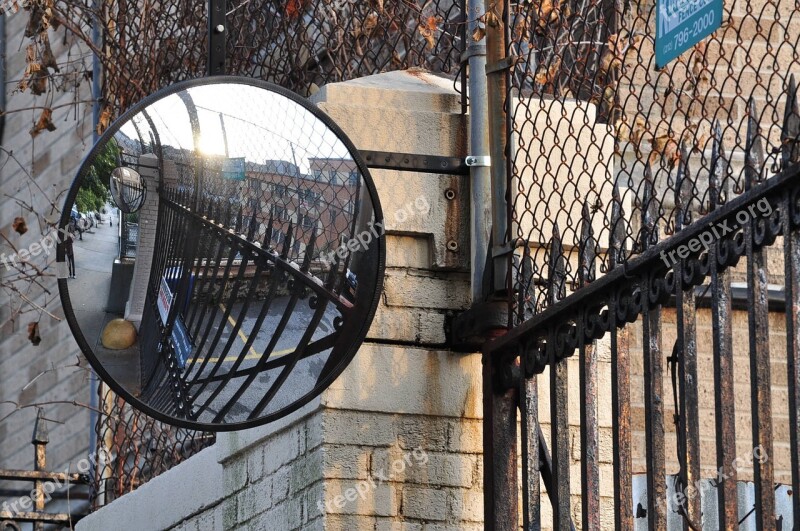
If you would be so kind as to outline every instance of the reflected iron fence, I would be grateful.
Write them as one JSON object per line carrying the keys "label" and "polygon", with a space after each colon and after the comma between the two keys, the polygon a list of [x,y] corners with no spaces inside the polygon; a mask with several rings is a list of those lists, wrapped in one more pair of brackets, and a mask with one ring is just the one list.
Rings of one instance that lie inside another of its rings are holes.
{"label": "reflected iron fence", "polygon": [[[353,0],[326,2],[258,0],[227,1],[227,73],[265,79],[308,97],[323,85],[388,71],[420,68],[451,77],[458,88],[465,85],[466,74],[460,57],[466,46],[463,0],[357,2]],[[94,2],[72,0],[58,6],[60,15],[66,21],[98,20],[101,42],[98,50],[102,55],[102,106],[98,130],[103,130],[113,119],[142,98],[174,82],[205,75],[209,43],[207,3],[176,3],[154,2],[135,4],[126,0],[103,1],[99,10]],[[109,449],[115,457],[112,463],[98,465],[95,481],[94,508],[100,507],[166,470],[213,442],[213,435],[172,428],[133,409],[108,389],[101,389],[100,400],[106,413],[99,416],[96,428],[98,448]],[[310,235],[311,220],[296,219],[293,230],[300,235],[294,242]],[[247,205],[242,217],[245,228],[251,225],[252,213],[264,204]],[[287,205],[276,204],[273,215],[288,219]],[[322,242],[325,233],[318,235],[317,245],[334,246],[333,242]],[[123,244],[123,254],[133,254],[132,246]],[[132,241],[131,223],[126,225],[128,240]],[[462,96],[466,113],[466,93]]]}
{"label": "reflected iron fence", "polygon": [[[794,75],[800,74],[800,12],[795,1],[724,1],[723,27],[661,70],[655,70],[654,41],[657,8],[654,2],[540,1],[503,3],[495,15],[505,22],[508,209],[509,234],[498,253],[508,257],[507,291],[510,331],[484,348],[495,372],[492,416],[505,416],[506,424],[492,423],[495,462],[507,463],[516,452],[516,413],[502,409],[511,403],[521,419],[523,528],[586,529],[737,529],[740,524],[762,529],[800,528],[800,497],[794,496],[789,514],[776,512],[776,492],[800,492],[800,351],[798,306],[800,270],[800,119]],[[494,511],[513,506],[516,492],[495,493]],[[743,482],[754,482],[753,501],[737,496]],[[701,495],[696,487],[707,479],[712,487]],[[634,488],[640,474],[647,486]]]}
{"label": "reflected iron fence", "polygon": [[121,213],[119,221],[119,259],[135,259],[136,254],[139,230],[138,224],[129,221],[129,216]]}

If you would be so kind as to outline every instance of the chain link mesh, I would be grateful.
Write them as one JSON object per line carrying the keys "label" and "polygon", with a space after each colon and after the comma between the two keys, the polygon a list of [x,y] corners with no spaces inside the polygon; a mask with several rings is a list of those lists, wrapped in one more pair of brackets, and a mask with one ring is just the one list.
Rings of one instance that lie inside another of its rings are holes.
{"label": "chain link mesh", "polygon": [[[506,105],[510,138],[508,171],[510,192],[508,250],[514,254],[511,267],[512,291],[524,295],[510,300],[516,324],[553,304],[547,298],[547,253],[555,233],[559,233],[566,257],[566,281],[574,288],[580,284],[578,263],[580,232],[584,215],[593,228],[596,254],[601,258],[600,275],[625,263],[648,246],[699,219],[710,207],[708,178],[710,167],[714,126],[718,123],[729,165],[721,184],[721,204],[744,192],[744,156],[748,119],[751,114],[762,127],[755,137],[764,145],[766,174],[777,172],[786,89],[791,72],[800,73],[800,57],[797,51],[800,21],[796,3],[788,0],[749,1],[725,0],[722,27],[659,71],[655,67],[654,40],[657,8],[653,1],[630,2],[537,0],[529,2],[507,2],[504,15],[509,27],[507,53],[516,59],[510,71]],[[641,225],[646,168],[652,173],[657,216],[652,231]],[[681,189],[686,217],[676,225],[676,178],[683,154],[687,170]]]}
{"label": "chain link mesh", "polygon": [[401,70],[415,67],[455,77],[459,73],[460,55],[464,48],[464,18],[462,0],[409,1],[403,0],[372,0],[364,2],[349,0],[287,0],[239,0],[228,5],[227,24],[230,29],[228,40],[228,72],[260,78],[283,86],[307,97],[324,84],[341,81],[393,70]]}

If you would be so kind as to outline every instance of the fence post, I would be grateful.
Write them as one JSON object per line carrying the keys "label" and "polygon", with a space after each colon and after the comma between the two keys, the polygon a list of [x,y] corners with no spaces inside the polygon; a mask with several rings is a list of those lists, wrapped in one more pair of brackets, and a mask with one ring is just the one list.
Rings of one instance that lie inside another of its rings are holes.
{"label": "fence post", "polygon": [[[472,272],[473,306],[506,288],[508,268],[502,258],[495,259],[489,245],[498,248],[507,240],[506,178],[506,119],[504,107],[507,68],[503,66],[505,51],[504,6],[499,14],[496,0],[467,0],[467,26],[470,87],[471,155],[490,155],[489,164],[472,168],[472,209],[473,237]],[[506,363],[500,357],[484,353],[483,361],[484,447],[484,528],[490,531],[515,531],[519,528],[518,503],[519,489],[517,467],[517,422],[519,366]],[[489,259],[490,276],[486,276],[485,268]],[[484,30],[485,44],[480,43]],[[497,329],[496,334],[505,333]]]}
{"label": "fence post", "polygon": [[[46,471],[46,446],[49,442],[49,438],[46,421],[43,417],[43,411],[40,409],[38,413],[32,438],[32,442],[35,448],[35,460],[34,467],[35,471],[40,472]],[[34,488],[36,495],[34,502],[36,513],[41,513],[45,510],[44,487],[44,482],[39,480],[34,483]],[[34,531],[44,531],[44,522],[36,522],[34,525]]]}
{"label": "fence post", "polygon": [[[494,0],[485,0],[486,54],[486,68],[488,103],[488,125],[491,160],[492,241],[494,249],[502,249],[504,244],[510,240],[507,198],[507,155],[509,123],[507,119],[506,104],[509,70],[513,63],[511,58],[507,58],[507,2],[498,2]],[[496,293],[510,289],[510,284],[508,260],[510,255],[506,253],[497,256],[493,253],[493,274],[491,292]]]}

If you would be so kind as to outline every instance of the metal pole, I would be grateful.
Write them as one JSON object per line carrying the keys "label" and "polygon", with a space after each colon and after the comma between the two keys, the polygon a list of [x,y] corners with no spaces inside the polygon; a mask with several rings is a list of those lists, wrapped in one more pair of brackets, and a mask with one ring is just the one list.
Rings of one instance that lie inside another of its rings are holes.
{"label": "metal pole", "polygon": [[[500,62],[505,52],[505,39],[501,13],[496,12],[499,3],[494,0],[468,0],[468,25],[470,93],[471,154],[490,163],[472,167],[472,282],[473,304],[484,301],[504,288],[507,269],[502,262],[493,258],[491,279],[485,278],[489,245],[500,246],[506,241],[506,189],[505,168],[506,123],[503,109],[505,93],[505,73]],[[489,531],[516,531],[519,527],[518,511],[517,436],[518,385],[519,371],[517,366],[503,365],[488,352],[483,354],[484,437],[484,504],[485,528]],[[475,39],[480,19],[485,22],[486,44],[479,47]],[[490,335],[498,336],[506,332],[499,328]]]}
{"label": "metal pole", "polygon": [[[0,16],[0,109],[6,109],[6,26],[6,17],[4,12]],[[5,124],[5,113],[0,116],[0,143],[2,143],[4,134]]]}
{"label": "metal pole", "polygon": [[491,173],[488,161],[490,151],[487,83],[486,72],[486,45],[475,40],[476,32],[479,28],[484,14],[483,0],[467,0],[467,49],[464,55],[469,64],[469,81],[468,85],[470,124],[470,151],[468,161],[471,169],[471,289],[473,306],[483,301],[487,292],[484,285],[484,275],[489,249],[492,218],[491,181]]}
{"label": "metal pole", "polygon": [[[486,43],[488,127],[491,159],[491,185],[492,237],[493,247],[498,250],[508,241],[507,182],[506,150],[508,137],[505,104],[508,82],[508,70],[511,65],[506,59],[505,3],[494,0],[485,0],[486,18]],[[491,292],[495,293],[507,290],[508,254],[497,256],[493,252],[493,275]]]}
{"label": "metal pole", "polygon": [[[97,427],[100,417],[97,412],[99,404],[99,380],[95,372],[91,370],[90,377],[89,399],[91,408],[89,412],[89,454],[96,452],[98,443],[97,438]],[[101,112],[100,102],[102,95],[101,75],[102,73],[100,56],[94,55],[92,65],[92,86],[93,108],[93,140],[95,144],[99,139],[97,127],[99,123]],[[103,50],[100,26],[102,22],[101,7],[106,5],[99,0],[93,2],[95,13],[92,31],[92,39],[98,50]],[[94,478],[96,462],[90,459],[90,475]],[[108,213],[111,217],[111,208]]]}
{"label": "metal pole", "polygon": [[226,18],[227,4],[226,0],[209,0],[208,5],[208,56],[207,73],[209,76],[220,75],[224,75],[226,68]]}
{"label": "metal pole", "polygon": [[[47,464],[46,455],[46,446],[49,441],[48,432],[46,422],[43,417],[43,412],[39,409],[35,425],[32,441],[35,447],[35,458],[34,469],[38,472],[45,472]],[[36,496],[34,501],[36,513],[41,514],[45,510],[44,481],[35,481],[35,485],[34,489]],[[44,522],[36,522],[33,527],[34,531],[44,531]]]}

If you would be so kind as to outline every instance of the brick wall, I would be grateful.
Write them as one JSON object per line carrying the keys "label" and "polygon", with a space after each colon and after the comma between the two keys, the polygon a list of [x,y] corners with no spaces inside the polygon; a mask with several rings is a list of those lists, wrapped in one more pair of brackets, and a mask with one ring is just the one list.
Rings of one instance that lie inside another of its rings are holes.
{"label": "brick wall", "polygon": [[[89,87],[84,81],[78,93],[52,92],[53,121],[57,129],[32,139],[28,132],[39,116],[39,108],[7,114],[2,147],[14,153],[23,168],[0,153],[0,231],[9,236],[18,248],[25,248],[43,238],[36,215],[21,210],[14,197],[31,204],[37,213],[45,213],[54,199],[61,208],[64,192],[70,184],[80,162],[92,143],[91,105],[68,105],[72,102],[91,99]],[[12,308],[18,308],[20,298],[5,291],[0,292],[0,401],[12,401],[22,403],[73,400],[89,404],[88,370],[65,366],[73,364],[79,359],[79,351],[63,318],[54,276],[40,277],[41,287],[31,289],[29,295],[36,304],[44,306],[61,321],[31,310],[11,322]],[[49,423],[48,463],[51,468],[63,469],[64,465],[86,455],[91,427],[88,409],[65,404],[44,405],[45,416],[58,422]],[[15,83],[7,82],[21,79],[25,66],[25,48],[30,41],[22,35],[28,19],[26,10],[2,16],[6,29],[6,95],[8,111],[44,105],[45,97],[34,97],[29,92],[17,93]],[[33,468],[33,448],[30,442],[37,411],[32,408],[19,411],[0,423],[0,468]],[[80,49],[72,39],[53,38],[52,51],[58,59],[75,58]],[[27,323],[37,320],[40,324],[42,343],[35,347],[26,338]],[[30,230],[21,237],[10,228],[13,218],[24,216]],[[51,276],[55,257],[41,255],[37,263]],[[13,409],[11,405],[0,405],[0,418]],[[11,253],[7,246],[0,243],[0,253]],[[30,488],[28,484],[12,484],[12,488]],[[0,264],[0,275],[10,275]],[[27,176],[26,172],[36,181],[34,185]]]}

